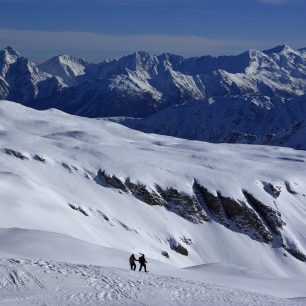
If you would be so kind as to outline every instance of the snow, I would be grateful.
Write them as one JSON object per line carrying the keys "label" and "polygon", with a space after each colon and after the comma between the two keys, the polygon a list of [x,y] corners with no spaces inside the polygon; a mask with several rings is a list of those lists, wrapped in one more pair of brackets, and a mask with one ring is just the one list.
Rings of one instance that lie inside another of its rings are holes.
{"label": "snow", "polygon": [[43,63],[38,66],[41,70],[45,72],[59,77],[63,79],[66,84],[71,85],[76,84],[75,80],[76,78],[85,74],[85,71],[88,64],[85,60],[70,56],[66,55],[60,55],[54,57]]}
{"label": "snow", "polygon": [[[306,152],[278,147],[222,144],[212,144],[138,132],[109,121],[83,118],[66,114],[57,110],[37,111],[9,101],[0,101],[0,222],[1,226],[0,233],[0,300],[2,305],[32,305],[36,303],[51,305],[96,305],[100,303],[135,305],[175,305],[179,304],[196,305],[303,305],[305,298],[306,266],[277,244],[264,243],[231,226],[227,227],[214,220],[200,224],[195,224],[162,206],[149,205],[129,193],[108,186],[96,178],[99,168],[123,180],[128,177],[131,181],[145,184],[149,190],[155,190],[157,184],[165,188],[170,186],[191,196],[195,179],[214,194],[218,192],[235,200],[246,201],[242,189],[248,190],[259,200],[269,207],[277,207],[286,224],[281,231],[287,245],[297,247],[302,253],[306,254],[305,166]],[[130,253],[145,253],[149,260],[149,274],[132,273],[128,271],[127,262]],[[184,256],[172,250],[169,244],[170,238],[181,242],[188,250],[188,256]],[[280,196],[276,199],[264,189],[264,181],[281,188]],[[163,257],[162,251],[168,251],[170,258]],[[191,244],[184,243],[183,238],[192,240]]]}
{"label": "snow", "polygon": [[1,305],[32,305],[36,304],[55,305],[96,305],[103,302],[109,305],[155,305],[159,303],[165,305],[299,305],[305,304],[305,298],[300,298],[300,294],[306,294],[305,287],[305,281],[290,279],[276,279],[232,266],[225,267],[217,264],[211,264],[182,270],[153,260],[149,260],[150,273],[130,272],[126,266],[129,254],[112,249],[104,248],[58,234],[28,230],[14,229],[1,229],[0,234],[0,240],[2,248],[8,254],[1,252],[0,271]]}
{"label": "snow", "polygon": [[[306,149],[305,134],[303,127],[303,122],[306,115],[306,95],[295,99],[282,99],[265,96],[242,95],[231,97],[216,97],[169,107],[153,115],[141,119],[125,118],[109,118],[111,120],[141,131],[161,134],[195,140],[201,140],[215,142],[231,142],[287,146],[299,149]],[[232,137],[234,133],[239,133],[240,138]]]}
{"label": "snow", "polygon": [[[98,64],[89,63],[82,59],[67,55],[56,56],[38,66],[31,62],[26,68],[23,64],[25,59],[12,48],[7,48],[0,52],[0,75],[9,86],[0,91],[0,98],[16,101],[28,106],[38,109],[57,108],[69,113],[91,117],[125,116],[144,117],[155,113],[169,106],[212,97],[225,97],[245,94],[273,98],[292,98],[306,94],[306,60],[303,50],[294,50],[288,46],[280,46],[266,51],[250,50],[239,55],[215,57],[208,56],[185,58],[171,54],[153,55],[142,51],[110,61],[105,61]],[[289,127],[282,125],[281,130]]]}

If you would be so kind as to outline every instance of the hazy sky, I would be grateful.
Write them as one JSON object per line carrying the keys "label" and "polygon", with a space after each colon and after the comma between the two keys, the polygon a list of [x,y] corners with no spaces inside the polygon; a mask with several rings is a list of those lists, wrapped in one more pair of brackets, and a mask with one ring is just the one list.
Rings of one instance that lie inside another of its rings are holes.
{"label": "hazy sky", "polygon": [[41,61],[52,55],[68,53],[93,61],[98,61],[107,57],[111,58],[139,50],[149,51],[158,54],[164,52],[170,52],[188,56],[210,54],[214,55],[238,53],[251,48],[263,49],[286,43],[295,48],[306,47],[306,0],[0,0],[0,47],[10,45],[35,61]]}

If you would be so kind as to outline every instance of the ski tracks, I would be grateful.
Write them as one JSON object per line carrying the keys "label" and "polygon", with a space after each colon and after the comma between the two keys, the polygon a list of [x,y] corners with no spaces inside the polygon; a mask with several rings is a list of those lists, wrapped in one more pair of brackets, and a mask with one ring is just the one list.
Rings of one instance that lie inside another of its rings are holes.
{"label": "ski tracks", "polygon": [[305,305],[305,299],[282,299],[241,290],[206,284],[198,281],[186,280],[174,277],[155,275],[151,273],[142,273],[113,268],[88,265],[82,265],[60,262],[37,260],[0,259],[0,305],[7,305],[80,305],[84,306],[113,305],[191,305],[233,305],[237,306],[244,305]]}

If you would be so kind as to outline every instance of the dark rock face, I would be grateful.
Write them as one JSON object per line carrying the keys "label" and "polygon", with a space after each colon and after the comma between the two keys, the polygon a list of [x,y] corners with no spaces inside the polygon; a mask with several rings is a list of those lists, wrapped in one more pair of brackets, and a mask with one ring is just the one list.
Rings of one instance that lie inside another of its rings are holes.
{"label": "dark rock face", "polygon": [[281,188],[279,186],[275,186],[270,183],[266,182],[262,182],[264,187],[264,190],[276,199],[277,198],[279,197],[281,192]]}
{"label": "dark rock face", "polygon": [[272,231],[276,234],[280,234],[280,230],[285,224],[286,223],[282,220],[280,212],[276,209],[274,209],[265,205],[258,200],[250,193],[245,190],[243,190],[243,192],[250,205],[252,206],[254,210],[258,212],[258,213],[263,219]]}
{"label": "dark rock face", "polygon": [[250,208],[247,207],[246,203],[237,201],[231,198],[224,197],[220,194],[218,194],[226,214],[229,219],[232,220],[237,227],[250,235],[253,233],[256,238],[265,242],[269,243],[273,241],[273,237],[269,230],[262,219]]}
{"label": "dark rock face", "polygon": [[46,159],[38,155],[35,155],[33,158],[34,160],[39,161],[46,164],[47,163]]}
{"label": "dark rock face", "polygon": [[188,250],[180,244],[179,244],[175,250],[176,252],[182,255],[187,256],[188,256]]}
{"label": "dark rock face", "polygon": [[69,207],[74,210],[77,211],[78,211],[84,215],[85,216],[89,216],[87,212],[81,207],[80,206],[76,206],[70,203],[68,203]]}
{"label": "dark rock face", "polygon": [[198,198],[199,200],[202,204],[202,206],[205,204],[209,213],[208,215],[211,215],[222,224],[228,227],[230,225],[226,222],[226,218],[224,209],[220,200],[219,197],[214,195],[208,191],[205,187],[201,185],[195,180],[194,183],[193,187],[195,194]]}
{"label": "dark rock face", "polygon": [[[266,243],[272,244],[277,247],[283,247],[289,254],[302,261],[306,261],[306,256],[296,248],[287,246],[284,242],[281,231],[286,224],[282,219],[282,217],[276,205],[276,200],[282,189],[269,183],[265,184],[267,191],[274,199],[275,208],[266,205],[258,200],[249,191],[242,190],[245,200],[238,200],[224,196],[219,190],[216,195],[194,180],[192,195],[186,194],[172,187],[164,188],[156,184],[154,190],[149,189],[147,186],[139,182],[135,183],[128,178],[121,180],[114,175],[110,175],[100,169],[97,176],[106,186],[119,189],[121,193],[129,193],[139,200],[151,206],[163,206],[168,210],[195,224],[211,221],[216,221],[231,230],[239,232],[249,236],[251,238]],[[188,257],[188,250],[181,244],[172,238],[169,240],[170,248],[183,255]],[[189,238],[184,237],[179,239],[187,245],[192,245],[193,241]],[[286,184],[286,189],[290,188]]]}
{"label": "dark rock face", "polygon": [[100,168],[100,170],[98,170],[97,176],[102,180],[103,180],[110,186],[114,188],[119,189],[125,192],[127,192],[128,191],[126,186],[125,185],[120,179],[113,175],[114,176],[108,175],[103,169],[103,172]]}
{"label": "dark rock face", "polygon": [[169,240],[170,248],[180,254],[186,256],[188,256],[188,250],[184,247],[178,242],[173,238],[170,238]]}
{"label": "dark rock face", "polygon": [[124,182],[122,181],[114,175],[108,175],[105,171],[100,169],[97,174],[99,181],[106,184],[107,186],[119,189],[124,192],[129,192],[136,198],[141,201],[153,206],[161,206],[193,223],[203,223],[204,221],[208,221],[207,215],[195,196],[190,196],[179,191],[173,188],[168,188],[164,189],[158,185],[155,185],[156,190],[150,190],[143,184],[138,182],[134,183],[128,177]]}
{"label": "dark rock face", "polygon": [[286,181],[285,183],[286,189],[288,192],[294,195],[295,195],[299,194],[295,191],[290,183]]}
{"label": "dark rock face", "polygon": [[21,152],[16,151],[11,149],[5,148],[4,151],[6,154],[11,155],[19,159],[24,160],[29,160],[29,158],[21,153]]}
{"label": "dark rock face", "polygon": [[182,193],[177,190],[173,188],[168,188],[164,189],[157,185],[156,184],[156,188],[158,192],[163,198],[166,202],[166,208],[170,211],[175,213],[181,216],[191,222],[196,223],[201,223],[204,221],[208,221],[207,215],[195,196],[194,195],[190,196],[186,194]]}
{"label": "dark rock face", "polygon": [[283,246],[286,251],[290,254],[297,259],[301,261],[306,262],[306,255],[299,251],[300,250],[294,249],[289,247],[284,245],[285,246]]}
{"label": "dark rock face", "polygon": [[148,204],[153,206],[156,205],[165,206],[166,204],[165,200],[156,192],[154,190],[150,191],[148,190],[144,184],[131,182],[128,178],[125,183],[127,187],[132,193],[135,197],[144,202]]}
{"label": "dark rock face", "polygon": [[160,253],[167,258],[171,258],[170,257],[168,253],[169,252],[163,251]]}
{"label": "dark rock face", "polygon": [[193,243],[191,238],[190,238],[183,237],[179,239],[187,245],[192,245]]}

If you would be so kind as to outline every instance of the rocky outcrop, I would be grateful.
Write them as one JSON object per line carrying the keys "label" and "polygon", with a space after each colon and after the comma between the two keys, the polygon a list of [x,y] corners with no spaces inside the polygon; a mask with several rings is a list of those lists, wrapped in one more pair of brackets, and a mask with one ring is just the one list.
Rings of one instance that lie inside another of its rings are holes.
{"label": "rocky outcrop", "polygon": [[286,181],[285,183],[286,189],[290,194],[297,195],[298,194],[293,188],[291,184],[291,183]]}
{"label": "rocky outcrop", "polygon": [[280,234],[280,230],[285,224],[281,217],[281,213],[278,211],[276,206],[275,205],[275,209],[265,205],[258,200],[252,194],[245,190],[243,190],[243,193],[247,200],[254,210],[258,213],[268,226],[274,233],[278,235]]}
{"label": "rocky outcrop", "polygon": [[279,186],[274,186],[273,184],[266,182],[262,182],[264,190],[269,194],[276,199],[280,196],[281,191],[281,187]]}
{"label": "rocky outcrop", "polygon": [[306,262],[306,255],[304,254],[300,251],[296,249],[290,248],[289,246],[283,245],[284,249],[290,254],[297,259],[303,262]]}
{"label": "rocky outcrop", "polygon": [[119,189],[125,192],[129,191],[128,190],[124,183],[118,178],[114,175],[110,176],[112,175],[107,174],[105,170],[103,170],[99,169],[97,173],[98,178],[103,181],[108,185],[114,188]]}
{"label": "rocky outcrop", "polygon": [[170,258],[170,257],[167,251],[162,251],[161,253],[164,257],[169,258]]}
{"label": "rocky outcrop", "polygon": [[173,238],[170,238],[169,241],[170,248],[180,254],[184,256],[188,256],[188,250]]}
{"label": "rocky outcrop", "polygon": [[[252,238],[268,243],[273,242],[273,234],[279,234],[281,229],[285,224],[281,217],[281,215],[277,208],[274,209],[265,205],[259,201],[247,191],[243,191],[246,201],[238,200],[229,197],[223,196],[221,192],[219,192],[215,195],[196,181],[194,183],[194,191],[197,197],[206,211],[207,215],[218,222],[227,227],[234,230],[236,228],[240,231],[248,235]],[[276,187],[274,190],[277,196]]]}
{"label": "rocky outcrop", "polygon": [[205,210],[205,207],[207,212],[208,210],[208,216],[212,215],[211,216],[222,224],[226,226],[230,226],[226,219],[225,212],[221,202],[218,196],[216,196],[210,192],[209,192],[207,188],[206,188],[200,184],[195,180],[193,186],[193,188],[195,195],[204,208]]}
{"label": "rocky outcrop", "polygon": [[192,245],[193,243],[191,238],[186,238],[185,236],[183,237],[182,237],[179,239],[187,245]]}
{"label": "rocky outcrop", "polygon": [[129,177],[123,181],[114,175],[108,175],[105,171],[100,169],[97,174],[98,183],[101,184],[118,189],[126,193],[130,193],[139,200],[147,204],[154,206],[161,206],[193,223],[203,223],[204,221],[208,221],[208,217],[200,203],[198,201],[195,195],[190,195],[180,192],[174,188],[163,188],[156,184],[155,186],[155,190],[149,188],[145,185],[139,182],[132,182]]}
{"label": "rocky outcrop", "polygon": [[4,152],[7,154],[15,157],[22,160],[29,160],[29,158],[25,155],[20,152],[19,152],[12,149],[6,148],[5,147]]}
{"label": "rocky outcrop", "polygon": [[35,160],[41,162],[45,164],[47,163],[47,160],[44,158],[38,155],[36,155],[32,158]]}
{"label": "rocky outcrop", "polygon": [[84,215],[85,216],[89,216],[89,215],[82,207],[73,205],[74,204],[68,203],[69,207],[74,210],[77,211],[78,211]]}
{"label": "rocky outcrop", "polygon": [[[277,242],[281,246],[282,243],[281,230],[285,224],[275,203],[275,208],[266,205],[254,197],[250,192],[243,190],[244,200],[239,200],[223,195],[221,191],[217,191],[215,195],[205,187],[195,180],[193,184],[193,194],[187,194],[178,190],[173,187],[164,188],[157,184],[155,185],[155,189],[149,188],[144,184],[140,182],[135,183],[129,177],[123,180],[114,175],[107,174],[105,171],[100,169],[97,174],[100,185],[115,188],[120,190],[120,192],[129,193],[139,200],[151,206],[162,206],[174,213],[195,224],[203,223],[210,220],[214,220],[232,230],[247,234],[250,238],[267,243]],[[266,191],[270,193],[275,199],[280,195],[281,188],[265,182]],[[184,248],[181,244],[177,243],[175,248],[185,254]],[[181,241],[188,245],[192,244],[191,239],[181,238]]]}
{"label": "rocky outcrop", "polygon": [[220,199],[227,217],[241,230],[251,236],[254,235],[258,239],[265,242],[269,243],[273,241],[273,237],[269,230],[262,219],[250,208],[244,202],[235,200],[231,198],[222,196],[220,193],[218,195]]}
{"label": "rocky outcrop", "polygon": [[148,204],[153,206],[156,205],[165,206],[166,202],[158,193],[153,190],[149,191],[145,185],[140,183],[133,183],[129,178],[127,179],[126,179],[125,183],[127,187],[132,193],[136,198]]}
{"label": "rocky outcrop", "polygon": [[165,206],[169,211],[173,212],[194,223],[201,223],[204,221],[208,221],[208,217],[200,203],[198,201],[195,195],[188,195],[177,190],[173,188],[163,188],[156,184],[156,188],[158,192],[166,202]]}

